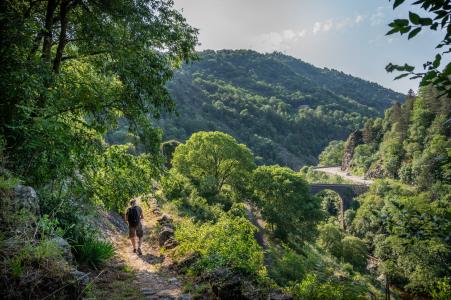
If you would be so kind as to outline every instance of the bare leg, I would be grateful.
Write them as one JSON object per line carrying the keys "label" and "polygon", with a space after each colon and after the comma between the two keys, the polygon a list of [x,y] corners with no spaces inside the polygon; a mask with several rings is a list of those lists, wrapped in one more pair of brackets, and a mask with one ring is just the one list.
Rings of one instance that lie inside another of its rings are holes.
{"label": "bare leg", "polygon": [[134,250],[136,250],[136,241],[135,237],[131,237],[133,238],[130,238],[131,242],[132,245]]}
{"label": "bare leg", "polygon": [[140,237],[138,239],[138,249],[140,249],[142,244],[142,239],[144,238]]}

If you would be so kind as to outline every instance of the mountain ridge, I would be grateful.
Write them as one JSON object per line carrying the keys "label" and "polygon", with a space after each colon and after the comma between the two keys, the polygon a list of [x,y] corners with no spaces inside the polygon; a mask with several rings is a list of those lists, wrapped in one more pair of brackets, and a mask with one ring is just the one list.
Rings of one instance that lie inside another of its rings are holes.
{"label": "mountain ridge", "polygon": [[[184,66],[174,73],[174,77],[167,86],[176,104],[177,115],[166,114],[155,124],[163,129],[165,139],[175,139],[183,141],[196,131],[221,131],[231,134],[250,147],[257,156],[257,163],[276,163],[296,169],[306,164],[316,163],[318,155],[330,140],[343,139],[352,131],[361,127],[367,118],[381,116],[384,110],[395,102],[402,102],[404,95],[339,71],[318,68],[299,59],[279,53],[263,54],[250,50],[206,50],[198,53],[200,60]],[[308,144],[300,140],[308,140]]]}

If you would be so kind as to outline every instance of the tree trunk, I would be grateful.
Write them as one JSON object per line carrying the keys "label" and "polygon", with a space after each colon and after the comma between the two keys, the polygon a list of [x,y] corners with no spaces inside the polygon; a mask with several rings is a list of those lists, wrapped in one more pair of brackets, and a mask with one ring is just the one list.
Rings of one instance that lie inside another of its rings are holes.
{"label": "tree trunk", "polygon": [[56,54],[53,66],[53,70],[57,73],[59,72],[62,58],[65,46],[67,42],[67,36],[66,36],[68,21],[67,15],[68,11],[68,7],[69,1],[67,0],[63,0],[60,6],[60,13],[61,25],[58,45]]}
{"label": "tree trunk", "polygon": [[54,15],[55,10],[57,5],[56,0],[48,0],[47,5],[46,15],[44,29],[44,35],[42,51],[42,57],[44,61],[50,63],[51,59],[52,36]]}

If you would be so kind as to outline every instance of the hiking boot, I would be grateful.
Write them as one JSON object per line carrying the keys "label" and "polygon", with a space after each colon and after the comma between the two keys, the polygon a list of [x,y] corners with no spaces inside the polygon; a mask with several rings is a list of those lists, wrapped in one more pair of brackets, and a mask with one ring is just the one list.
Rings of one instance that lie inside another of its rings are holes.
{"label": "hiking boot", "polygon": [[142,252],[140,248],[138,248],[137,251],[138,255],[142,255]]}
{"label": "hiking boot", "polygon": [[133,253],[136,253],[138,251],[135,249],[133,249]]}

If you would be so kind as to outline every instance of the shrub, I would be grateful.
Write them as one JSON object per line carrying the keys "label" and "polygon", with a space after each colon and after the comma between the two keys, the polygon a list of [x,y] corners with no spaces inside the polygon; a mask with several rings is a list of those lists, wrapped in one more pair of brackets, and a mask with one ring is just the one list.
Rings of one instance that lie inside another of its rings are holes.
{"label": "shrub", "polygon": [[181,243],[176,249],[176,256],[181,257],[190,253],[195,252],[200,253],[201,258],[197,265],[196,271],[204,270],[209,271],[224,267],[240,272],[250,274],[258,274],[263,268],[263,253],[261,248],[256,242],[254,238],[255,227],[246,219],[242,217],[230,217],[223,215],[216,224],[207,223],[197,226],[190,221],[183,222],[176,230],[175,237]]}
{"label": "shrub", "polygon": [[364,242],[360,239],[356,237],[352,236],[345,236],[341,242],[342,246],[342,254],[344,261],[345,261],[353,265],[356,269],[360,271],[364,271],[367,265],[367,255],[368,251],[366,246]]}
{"label": "shrub", "polygon": [[366,299],[366,290],[363,286],[356,285],[352,282],[346,281],[341,281],[334,278],[330,279],[330,277],[327,281],[323,280],[317,275],[313,273],[309,273],[303,280],[291,288],[291,292],[294,298],[294,299],[305,300],[343,300],[362,299]]}

